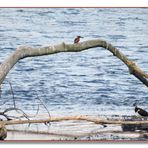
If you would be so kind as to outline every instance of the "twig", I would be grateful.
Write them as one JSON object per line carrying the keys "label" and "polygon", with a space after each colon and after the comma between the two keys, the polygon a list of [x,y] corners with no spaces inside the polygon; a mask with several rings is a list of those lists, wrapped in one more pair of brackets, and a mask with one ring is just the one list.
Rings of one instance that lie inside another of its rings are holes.
{"label": "twig", "polygon": [[22,110],[17,108],[8,108],[6,109],[1,113],[5,114],[7,112],[15,110],[16,111],[21,111],[26,119],[31,120],[27,117],[29,116]]}
{"label": "twig", "polygon": [[0,99],[1,97],[1,91],[2,93],[1,84],[0,86]]}
{"label": "twig", "polygon": [[10,81],[6,80],[9,84],[10,85],[11,93],[12,95],[14,108],[16,108],[16,105],[14,95],[13,89],[12,85]]}
{"label": "twig", "polygon": [[2,112],[0,112],[0,115],[4,116],[7,120],[11,120],[11,118],[7,115]]}
{"label": "twig", "polygon": [[13,98],[13,102],[14,108],[16,108],[16,104],[14,96],[13,88],[11,82],[8,81],[10,85],[11,91]]}
{"label": "twig", "polygon": [[[43,101],[39,98],[38,94],[36,92],[37,97],[40,101],[42,105],[43,105],[47,112],[49,117],[51,117],[50,113],[47,108]],[[44,124],[49,127],[51,125],[49,121],[47,122],[44,123]]]}
{"label": "twig", "polygon": [[43,101],[39,98],[38,94],[36,93],[38,100],[40,100],[41,104],[43,105],[47,112],[49,116],[50,117],[51,117],[50,113],[47,108]]}
{"label": "twig", "polygon": [[38,103],[38,107],[36,112],[35,115],[30,115],[32,116],[28,115],[28,117],[32,118],[37,116],[39,112],[39,105]]}
{"label": "twig", "polygon": [[[6,80],[9,84],[10,86],[12,96],[13,100],[13,105],[15,109],[16,107],[15,98],[14,97],[14,93],[12,85],[10,81]],[[0,99],[1,97],[1,91],[2,93],[1,84],[0,86]],[[2,105],[3,105],[9,101],[5,101]]]}
{"label": "twig", "polygon": [[31,117],[36,117],[38,115],[39,111],[39,105],[38,103],[38,107],[35,115],[33,116],[28,116]]}

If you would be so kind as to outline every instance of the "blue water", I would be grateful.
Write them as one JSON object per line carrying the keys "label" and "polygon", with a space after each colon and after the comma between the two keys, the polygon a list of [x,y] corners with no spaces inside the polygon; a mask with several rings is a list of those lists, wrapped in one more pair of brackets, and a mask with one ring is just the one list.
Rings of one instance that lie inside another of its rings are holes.
{"label": "blue water", "polygon": [[[28,113],[35,113],[39,102],[34,92],[37,91],[39,96],[44,102],[52,115],[67,115],[71,114],[75,115],[79,114],[92,115],[134,115],[134,110],[132,105],[136,100],[140,106],[148,110],[148,88],[145,86],[133,76],[129,75],[127,67],[107,50],[102,48],[95,48],[89,50],[77,53],[61,53],[39,57],[27,58],[20,61],[16,64],[7,76],[6,79],[12,83],[14,95],[17,107],[22,109]],[[53,45],[63,42],[68,43],[73,43],[75,36],[80,35],[84,37],[82,41],[93,39],[103,39],[111,43],[126,55],[130,59],[137,63],[139,67],[148,73],[148,68],[147,64],[148,60],[148,9],[146,8],[41,8],[0,8],[0,62],[1,62],[20,45],[28,45],[34,47]],[[6,80],[2,86],[1,105],[1,110],[13,104],[12,97],[9,84]],[[46,112],[42,105],[39,111]],[[6,104],[2,106],[2,102],[8,100]]]}

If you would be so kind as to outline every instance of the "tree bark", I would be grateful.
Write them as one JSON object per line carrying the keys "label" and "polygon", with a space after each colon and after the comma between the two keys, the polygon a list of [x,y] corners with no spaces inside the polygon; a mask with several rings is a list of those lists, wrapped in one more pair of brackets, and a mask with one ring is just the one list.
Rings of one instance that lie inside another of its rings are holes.
{"label": "tree bark", "polygon": [[7,136],[7,131],[3,123],[0,123],[0,140],[4,140]]}
{"label": "tree bark", "polygon": [[148,74],[144,73],[139,67],[137,67],[135,63],[130,60],[122,53],[116,48],[109,43],[105,42],[107,41],[96,39],[98,40],[91,40],[83,42],[76,44],[65,44],[64,42],[60,44],[52,46],[45,47],[39,48],[34,48],[26,46],[21,46],[18,48],[12,53],[1,63],[0,68],[0,85],[2,84],[4,80],[8,73],[12,68],[19,60],[27,57],[40,56],[58,53],[59,52],[78,52],[92,48],[101,47],[102,47],[110,51],[115,56],[118,58],[129,68],[130,74],[132,74],[137,78],[144,84],[148,87],[148,82],[146,78],[148,78]]}

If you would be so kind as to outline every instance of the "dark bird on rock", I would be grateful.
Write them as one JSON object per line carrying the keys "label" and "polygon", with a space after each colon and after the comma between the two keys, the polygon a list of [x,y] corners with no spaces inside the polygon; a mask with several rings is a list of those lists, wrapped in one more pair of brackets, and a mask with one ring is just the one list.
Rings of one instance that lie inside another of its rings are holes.
{"label": "dark bird on rock", "polygon": [[74,40],[74,44],[76,44],[80,42],[80,38],[84,38],[80,36],[77,36]]}
{"label": "dark bird on rock", "polygon": [[135,106],[135,113],[137,113],[141,116],[144,117],[148,116],[148,112],[136,106],[138,105],[135,103],[132,105]]}

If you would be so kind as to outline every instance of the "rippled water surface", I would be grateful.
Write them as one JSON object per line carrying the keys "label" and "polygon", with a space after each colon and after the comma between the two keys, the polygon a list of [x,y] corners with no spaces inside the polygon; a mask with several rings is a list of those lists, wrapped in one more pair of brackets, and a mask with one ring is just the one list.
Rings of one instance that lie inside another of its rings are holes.
{"label": "rippled water surface", "polygon": [[[21,108],[30,113],[36,112],[38,100],[36,98],[35,91],[37,91],[39,96],[45,103],[52,115],[67,115],[71,114],[75,115],[79,114],[92,115],[111,115],[115,114],[122,115],[132,115],[134,112],[132,104],[137,101],[139,105],[148,110],[148,89],[132,75],[129,75],[127,67],[119,60],[106,50],[102,48],[95,48],[89,50],[77,53],[60,53],[52,55],[39,57],[27,58],[20,61],[15,65],[8,75],[6,79],[12,83],[15,99],[16,97],[16,105]],[[93,39],[103,39],[111,43],[126,55],[130,59],[134,61],[146,72],[148,72],[148,68],[147,64],[148,60],[148,8],[73,8],[18,8],[0,8],[0,62],[1,62],[20,45],[28,45],[34,47],[53,45],[63,42],[68,43],[72,43],[75,36],[80,35],[84,37],[82,41]],[[2,93],[1,100],[9,100],[6,105],[3,105],[4,109],[8,105],[12,104],[12,97],[9,84],[5,81],[2,87]],[[45,109],[41,107],[43,112]]]}

